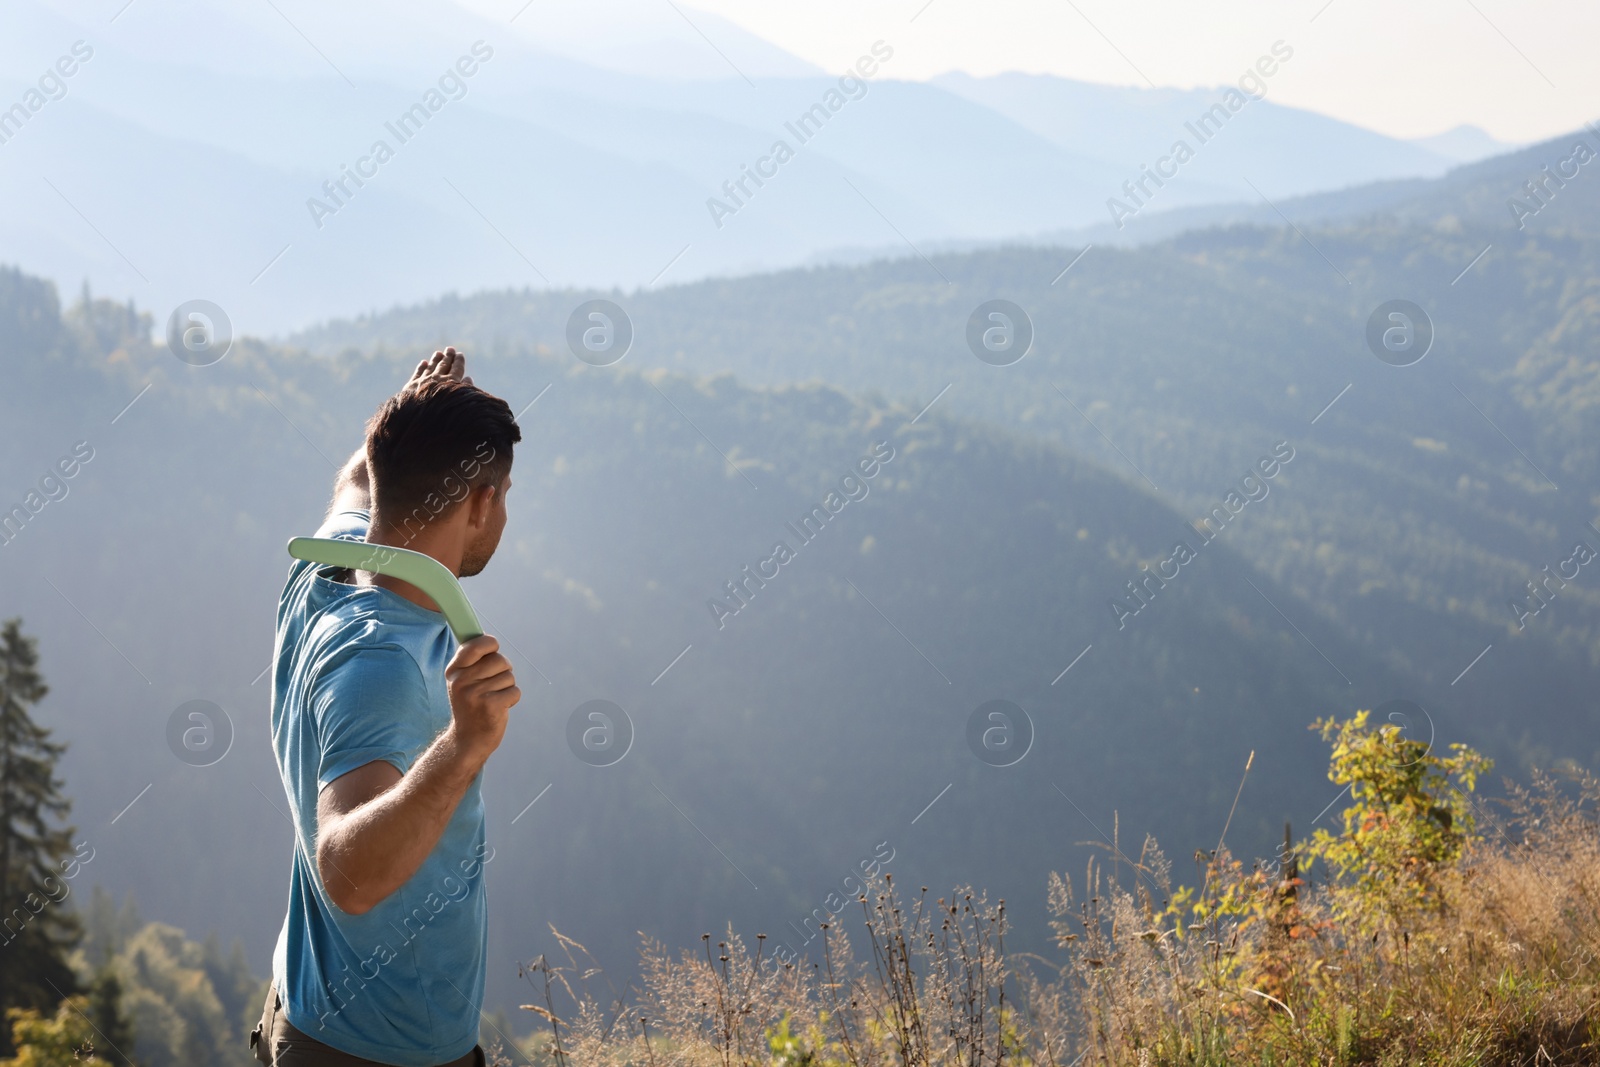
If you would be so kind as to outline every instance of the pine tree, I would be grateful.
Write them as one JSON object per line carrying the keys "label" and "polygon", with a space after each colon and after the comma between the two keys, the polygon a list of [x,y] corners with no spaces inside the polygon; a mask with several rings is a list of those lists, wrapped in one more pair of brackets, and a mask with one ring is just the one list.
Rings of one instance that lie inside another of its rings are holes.
{"label": "pine tree", "polygon": [[248,1034],[259,1020],[265,995],[264,982],[251,974],[242,941],[235,938],[226,957],[222,952],[218,936],[214,932],[208,934],[203,945],[202,967],[220,1002],[233,1039],[246,1047]]}
{"label": "pine tree", "polygon": [[[34,723],[28,710],[49,692],[37,667],[36,641],[23,635],[20,620],[13,619],[0,626],[0,1015],[10,1008],[34,1009],[49,1017],[64,998],[79,991],[67,957],[79,938],[79,925],[72,911],[62,905],[69,887],[62,876],[72,852],[72,827],[59,825],[71,808],[54,769],[66,745],[50,741],[50,731]],[[11,1052],[10,1028],[0,1028],[0,1055]]]}
{"label": "pine tree", "polygon": [[134,1035],[131,1023],[125,1014],[122,1005],[122,986],[112,966],[104,965],[97,972],[91,985],[86,1013],[95,1031],[96,1054],[111,1063],[124,1067],[131,1063],[126,1057],[134,1048]]}
{"label": "pine tree", "polygon": [[130,939],[143,929],[145,922],[140,913],[133,892],[127,893],[120,908],[113,895],[97,884],[92,890],[88,906],[81,908],[83,931],[81,950],[90,967],[97,968],[110,962],[121,953]]}

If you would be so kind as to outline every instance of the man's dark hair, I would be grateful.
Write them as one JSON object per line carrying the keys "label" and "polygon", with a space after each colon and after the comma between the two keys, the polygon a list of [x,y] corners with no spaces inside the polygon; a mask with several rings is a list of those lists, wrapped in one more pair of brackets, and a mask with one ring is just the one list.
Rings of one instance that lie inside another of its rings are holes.
{"label": "man's dark hair", "polygon": [[366,454],[374,508],[386,525],[399,526],[414,515],[424,522],[465,498],[470,489],[487,484],[502,486],[512,466],[514,444],[521,440],[521,432],[506,401],[477,387],[449,379],[434,379],[406,389],[384,402],[366,424]]}

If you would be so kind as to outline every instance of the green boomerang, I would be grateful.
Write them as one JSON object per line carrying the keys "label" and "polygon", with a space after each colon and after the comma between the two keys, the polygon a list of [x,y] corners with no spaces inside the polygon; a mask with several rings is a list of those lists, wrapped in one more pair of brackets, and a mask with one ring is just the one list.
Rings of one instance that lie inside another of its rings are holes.
{"label": "green boomerang", "polygon": [[297,537],[288,542],[288,552],[294,558],[319,564],[382,574],[407,582],[431,598],[439,607],[457,640],[463,642],[482,635],[484,631],[457,578],[441,563],[429,556],[412,550],[349,540]]}

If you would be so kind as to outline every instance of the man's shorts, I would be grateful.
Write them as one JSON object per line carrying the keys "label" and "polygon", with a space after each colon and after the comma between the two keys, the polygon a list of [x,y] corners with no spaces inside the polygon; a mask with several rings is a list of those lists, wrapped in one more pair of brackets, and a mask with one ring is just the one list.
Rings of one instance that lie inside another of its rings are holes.
{"label": "man's shorts", "polygon": [[[281,1000],[274,989],[269,989],[261,1021],[250,1039],[257,1061],[270,1067],[386,1067],[381,1064],[340,1051],[309,1037],[292,1025],[284,1014]],[[486,1061],[482,1047],[476,1047],[465,1055],[440,1067],[485,1067]]]}

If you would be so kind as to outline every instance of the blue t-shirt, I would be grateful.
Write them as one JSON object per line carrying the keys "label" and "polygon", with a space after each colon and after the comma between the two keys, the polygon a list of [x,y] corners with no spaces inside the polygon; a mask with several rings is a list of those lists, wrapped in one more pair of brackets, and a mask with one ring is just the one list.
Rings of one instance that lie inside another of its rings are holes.
{"label": "blue t-shirt", "polygon": [[[431,1067],[463,1056],[476,1045],[484,985],[487,931],[483,865],[494,857],[487,845],[479,779],[468,788],[435,848],[409,881],[362,916],[339,911],[325,889],[315,862],[319,790],[343,775],[373,761],[387,761],[404,774],[452,720],[443,671],[457,646],[442,617],[382,587],[349,585],[333,580],[337,570],[297,560],[291,568],[279,604],[272,696],[272,740],[296,830],[287,916],[274,955],[273,977],[290,1023],[317,1041],[354,1055],[399,1067]],[[364,541],[370,516],[364,511],[332,515],[317,535]]]}

